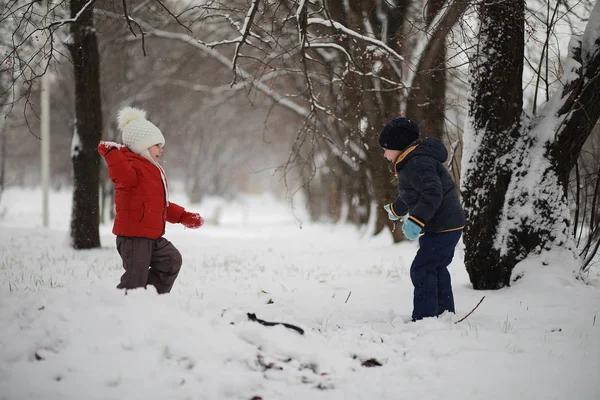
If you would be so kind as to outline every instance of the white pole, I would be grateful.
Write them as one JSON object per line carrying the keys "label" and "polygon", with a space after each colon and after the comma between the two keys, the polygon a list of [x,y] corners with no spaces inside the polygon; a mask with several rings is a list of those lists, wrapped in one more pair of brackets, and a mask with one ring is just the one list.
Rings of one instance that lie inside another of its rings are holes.
{"label": "white pole", "polygon": [[47,71],[42,78],[41,107],[41,175],[42,197],[42,204],[43,226],[48,228],[49,222],[49,195],[48,191],[50,172],[50,95],[49,72]]}
{"label": "white pole", "polygon": [[[41,175],[42,197],[42,212],[43,226],[48,228],[49,222],[49,198],[50,158],[50,82],[49,71],[48,68],[42,77],[41,106]],[[49,0],[45,0],[42,4],[47,11]]]}

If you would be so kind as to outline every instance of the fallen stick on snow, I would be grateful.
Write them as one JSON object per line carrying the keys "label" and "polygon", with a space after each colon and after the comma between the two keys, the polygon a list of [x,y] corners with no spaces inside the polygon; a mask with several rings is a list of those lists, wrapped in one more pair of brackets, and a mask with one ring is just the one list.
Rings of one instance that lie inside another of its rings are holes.
{"label": "fallen stick on snow", "polygon": [[290,329],[297,331],[298,333],[302,335],[304,334],[304,330],[301,328],[294,325],[282,322],[273,322],[265,321],[256,317],[257,316],[253,313],[247,313],[249,320],[260,323],[261,324],[267,326],[271,326],[282,325],[287,328]]}
{"label": "fallen stick on snow", "polygon": [[482,302],[484,300],[485,296],[483,296],[474,308],[465,316],[461,319],[453,323],[457,324],[461,322],[471,315],[479,306]]}

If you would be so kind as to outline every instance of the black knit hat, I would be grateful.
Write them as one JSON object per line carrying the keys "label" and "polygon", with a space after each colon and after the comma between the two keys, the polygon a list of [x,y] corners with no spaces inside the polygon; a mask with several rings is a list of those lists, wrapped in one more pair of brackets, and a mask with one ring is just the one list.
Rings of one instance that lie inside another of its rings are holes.
{"label": "black knit hat", "polygon": [[379,144],[383,149],[398,150],[404,150],[414,141],[419,138],[419,125],[414,121],[404,117],[397,117],[388,122],[381,131],[379,135]]}

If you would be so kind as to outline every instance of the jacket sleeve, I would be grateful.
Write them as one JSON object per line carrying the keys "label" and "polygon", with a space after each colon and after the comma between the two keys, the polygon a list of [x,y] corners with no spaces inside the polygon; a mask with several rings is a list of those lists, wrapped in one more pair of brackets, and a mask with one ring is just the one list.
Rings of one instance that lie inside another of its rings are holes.
{"label": "jacket sleeve", "polygon": [[138,183],[138,176],[137,172],[130,164],[120,150],[116,149],[106,153],[104,157],[107,164],[109,176],[115,185],[126,188],[127,187],[135,187]]}
{"label": "jacket sleeve", "polygon": [[409,219],[416,223],[422,227],[433,217],[443,201],[443,194],[442,183],[437,171],[437,161],[430,157],[417,157],[409,162],[409,180],[414,189],[419,193],[419,198],[410,213]]}
{"label": "jacket sleeve", "polygon": [[406,205],[399,196],[398,196],[392,204],[391,206],[391,210],[394,214],[396,217],[400,218],[408,213],[408,208]]}
{"label": "jacket sleeve", "polygon": [[172,223],[178,223],[180,220],[185,211],[185,209],[181,206],[177,204],[170,202],[168,202],[167,209],[167,222]]}

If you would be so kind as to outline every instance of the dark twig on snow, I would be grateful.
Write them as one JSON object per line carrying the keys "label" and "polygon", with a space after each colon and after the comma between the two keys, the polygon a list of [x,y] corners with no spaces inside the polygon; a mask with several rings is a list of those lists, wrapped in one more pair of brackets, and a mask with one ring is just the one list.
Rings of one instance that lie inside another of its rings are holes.
{"label": "dark twig on snow", "polygon": [[479,306],[483,301],[485,297],[486,296],[483,296],[478,303],[466,316],[459,320],[454,323],[457,324],[461,322],[471,315]]}
{"label": "dark twig on snow", "polygon": [[351,295],[351,291],[350,291],[345,301],[345,303],[347,303]]}
{"label": "dark twig on snow", "polygon": [[285,327],[296,331],[301,334],[304,334],[304,330],[301,328],[291,324],[280,322],[270,322],[259,319],[258,319],[254,313],[247,313],[248,318],[252,321],[254,321],[266,326],[270,326],[281,325],[285,326]]}
{"label": "dark twig on snow", "polygon": [[361,366],[366,367],[375,367],[382,366],[382,365],[378,360],[374,358],[371,358],[361,363]]}

